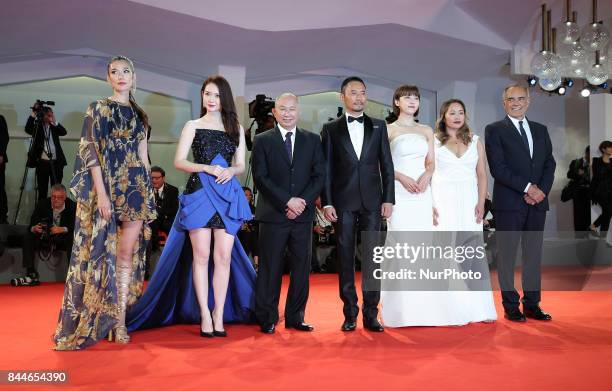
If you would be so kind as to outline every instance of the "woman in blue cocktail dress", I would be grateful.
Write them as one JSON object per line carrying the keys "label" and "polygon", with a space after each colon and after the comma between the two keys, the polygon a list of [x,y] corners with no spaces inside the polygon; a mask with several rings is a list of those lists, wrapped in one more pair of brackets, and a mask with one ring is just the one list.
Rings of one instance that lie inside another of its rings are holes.
{"label": "woman in blue cocktail dress", "polygon": [[[245,132],[238,122],[231,89],[227,81],[222,76],[212,76],[205,81],[202,88],[202,117],[186,123],[179,141],[175,158],[175,168],[191,173],[184,193],[180,197],[180,208],[155,271],[143,296],[128,312],[127,326],[129,330],[157,327],[178,323],[200,323],[200,333],[201,337],[226,336],[223,322],[247,322],[253,319],[255,272],[248,257],[235,236],[244,221],[251,218],[252,214],[240,184],[235,176],[245,171]],[[194,162],[187,159],[190,148],[193,153]]]}

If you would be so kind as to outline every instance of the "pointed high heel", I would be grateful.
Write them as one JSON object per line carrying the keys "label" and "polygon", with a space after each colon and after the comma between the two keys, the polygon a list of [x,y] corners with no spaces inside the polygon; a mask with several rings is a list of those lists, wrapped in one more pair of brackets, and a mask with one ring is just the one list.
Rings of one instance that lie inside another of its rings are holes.
{"label": "pointed high heel", "polygon": [[214,336],[219,337],[227,337],[227,332],[224,330],[219,330],[221,331],[216,330],[214,318],[214,315],[211,314],[211,318],[213,325],[213,332]]}

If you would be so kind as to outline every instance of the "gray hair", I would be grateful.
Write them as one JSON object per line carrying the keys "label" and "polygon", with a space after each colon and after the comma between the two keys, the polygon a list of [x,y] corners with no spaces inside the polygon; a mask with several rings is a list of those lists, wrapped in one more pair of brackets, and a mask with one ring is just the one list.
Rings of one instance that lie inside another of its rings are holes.
{"label": "gray hair", "polygon": [[66,188],[63,184],[59,183],[55,184],[51,187],[51,193],[55,191],[62,191],[66,193],[67,193],[67,189]]}
{"label": "gray hair", "polygon": [[289,97],[295,99],[299,104],[299,98],[295,94],[288,92],[287,92],[280,94],[275,100],[275,107],[277,107],[280,100],[284,98]]}
{"label": "gray hair", "polygon": [[512,84],[507,86],[506,86],[503,91],[502,98],[504,100],[506,100],[506,96],[508,91],[513,88],[520,88],[524,89],[526,93],[526,96],[529,100],[530,95],[529,90],[529,88],[523,85],[519,84]]}

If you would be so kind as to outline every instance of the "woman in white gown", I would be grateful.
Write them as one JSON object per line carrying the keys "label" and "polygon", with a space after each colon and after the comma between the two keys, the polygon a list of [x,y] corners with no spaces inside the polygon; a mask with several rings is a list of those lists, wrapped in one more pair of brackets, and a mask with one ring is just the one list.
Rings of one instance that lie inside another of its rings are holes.
{"label": "woman in white gown", "polygon": [[[472,134],[466,122],[466,112],[464,103],[457,99],[451,99],[442,104],[436,128],[435,152],[436,160],[436,170],[432,178],[432,192],[434,204],[434,222],[436,230],[445,231],[477,233],[482,239],[484,206],[487,190],[487,182],[485,150],[477,135]],[[466,324],[471,322],[492,321],[497,319],[487,264],[477,270],[483,273],[481,280],[485,283],[480,285],[478,290],[470,290],[465,287],[447,292],[452,310],[450,324]]]}
{"label": "woman in white gown", "polygon": [[[388,126],[392,154],[396,173],[396,185],[395,189],[396,201],[393,214],[388,222],[388,231],[432,231],[436,229],[442,229],[443,225],[434,226],[432,189],[429,185],[431,176],[437,177],[438,168],[434,169],[438,161],[436,154],[442,144],[435,141],[431,128],[415,123],[414,118],[418,111],[420,97],[417,87],[401,86],[394,94],[393,105],[397,120]],[[491,292],[439,291],[385,290],[385,283],[383,279],[381,297],[383,323],[389,327],[462,325],[475,321],[496,320]],[[456,220],[451,214],[464,212],[455,207],[456,202],[451,199],[447,205],[437,204],[437,218],[449,223]],[[468,210],[475,222],[464,228],[456,225],[454,230],[475,230],[477,217],[473,213],[478,200],[477,195]],[[479,194],[475,179],[471,186],[474,193]],[[477,301],[484,301],[485,305],[478,304],[471,302],[473,293]],[[487,311],[472,311],[472,307],[485,307]],[[472,166],[471,177],[476,177],[476,168]],[[439,187],[440,192],[446,192],[443,187]],[[436,142],[439,147],[434,150]]]}

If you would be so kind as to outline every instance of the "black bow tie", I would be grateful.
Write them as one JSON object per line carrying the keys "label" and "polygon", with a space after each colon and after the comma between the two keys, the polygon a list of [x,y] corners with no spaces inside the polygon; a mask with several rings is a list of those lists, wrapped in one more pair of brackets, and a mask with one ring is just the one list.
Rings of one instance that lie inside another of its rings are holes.
{"label": "black bow tie", "polygon": [[351,122],[356,121],[360,123],[363,123],[364,119],[363,116],[357,117],[348,116],[348,123],[353,123]]}

